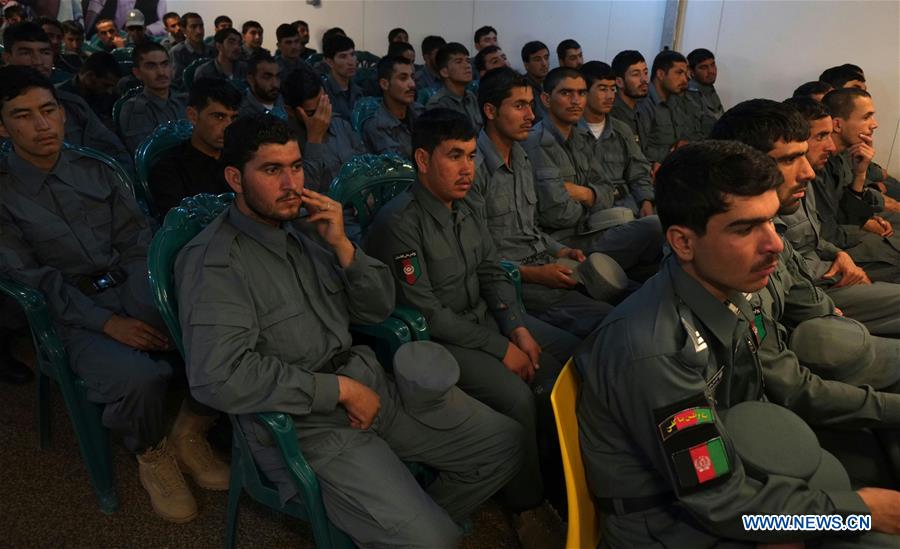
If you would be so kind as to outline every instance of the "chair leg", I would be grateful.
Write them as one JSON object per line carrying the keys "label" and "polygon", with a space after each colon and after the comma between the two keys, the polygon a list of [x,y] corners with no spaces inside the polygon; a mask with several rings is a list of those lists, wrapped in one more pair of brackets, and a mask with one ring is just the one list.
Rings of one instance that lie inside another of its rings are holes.
{"label": "chair leg", "polygon": [[243,489],[243,479],[241,457],[240,450],[235,447],[232,452],[231,470],[227,509],[225,537],[225,545],[226,549],[234,549],[236,546],[236,536],[238,520],[238,515],[240,499]]}
{"label": "chair leg", "polygon": [[37,418],[39,433],[39,447],[42,451],[50,446],[52,436],[51,397],[50,382],[49,377],[41,371],[38,366],[36,380],[37,402]]}

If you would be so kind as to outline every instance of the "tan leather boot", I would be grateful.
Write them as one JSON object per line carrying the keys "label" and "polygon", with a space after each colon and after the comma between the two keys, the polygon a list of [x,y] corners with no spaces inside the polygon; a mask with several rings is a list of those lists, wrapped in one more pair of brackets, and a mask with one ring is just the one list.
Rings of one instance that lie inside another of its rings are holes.
{"label": "tan leather boot", "polygon": [[166,520],[177,523],[189,522],[197,516],[197,504],[185,481],[174,456],[167,444],[166,438],[156,448],[152,448],[137,456],[139,464],[139,477],[142,485],[149,494],[154,511],[160,516]]}
{"label": "tan leather boot", "polygon": [[183,402],[170,434],[171,444],[181,470],[192,477],[197,484],[205,489],[221,491],[229,490],[230,470],[229,465],[220,459],[210,446],[206,438],[206,434],[216,419],[216,416],[199,416],[190,411],[186,402]]}

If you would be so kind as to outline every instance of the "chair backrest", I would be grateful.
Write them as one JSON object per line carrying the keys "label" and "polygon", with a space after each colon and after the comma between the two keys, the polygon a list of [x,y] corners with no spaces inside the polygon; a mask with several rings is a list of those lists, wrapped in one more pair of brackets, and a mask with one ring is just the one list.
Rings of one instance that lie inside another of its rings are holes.
{"label": "chair backrest", "polygon": [[184,357],[184,351],[174,284],[174,265],[179,250],[228,207],[235,197],[231,192],[220,195],[201,194],[183,199],[180,205],[168,212],[161,228],[155,235],[148,250],[148,266],[150,287],[156,305],[180,352]]}
{"label": "chair backrest", "polygon": [[430,99],[437,91],[435,88],[427,88],[418,89],[416,100],[421,106],[426,106]]}
{"label": "chair backrest", "polygon": [[199,58],[190,63],[184,70],[182,74],[182,80],[184,84],[185,89],[190,90],[192,86],[194,78],[194,74],[199,66],[209,61],[209,58]]}
{"label": "chair backrest", "polygon": [[[135,152],[135,162],[138,186],[151,198],[149,181],[150,177],[150,170],[164,152],[173,148],[191,138],[193,128],[191,123],[186,120],[177,120],[163,123],[154,130],[137,148]],[[150,199],[151,210],[156,210],[152,206],[152,199]]]}
{"label": "chair backrest", "polygon": [[568,526],[566,544],[566,549],[573,549],[597,546],[599,539],[599,515],[587,486],[585,473],[580,446],[576,409],[576,404],[579,394],[581,381],[575,369],[572,358],[564,367],[557,379],[550,397],[555,417],[561,450],[568,502]]}
{"label": "chair backrest", "polygon": [[365,68],[370,68],[374,69],[379,61],[380,57],[370,52],[361,50],[356,51],[357,64],[358,68],[362,69]]}
{"label": "chair backrest", "polygon": [[118,64],[120,69],[124,75],[131,74],[131,70],[133,66],[133,47],[129,46],[128,47],[116,48],[111,53]]}
{"label": "chair backrest", "polygon": [[355,104],[351,116],[351,124],[354,130],[361,136],[362,130],[363,123],[374,115],[382,103],[382,99],[375,97],[370,97],[366,96],[358,99]]}
{"label": "chair backrest", "polygon": [[344,164],[338,175],[331,184],[328,194],[331,198],[339,202],[345,207],[352,207],[363,235],[381,207],[412,184],[415,180],[415,171],[411,162],[393,153],[378,155],[367,154],[357,156]]}
{"label": "chair backrest", "polygon": [[144,86],[138,86],[128,90],[118,99],[115,102],[112,109],[112,117],[117,129],[119,126],[119,121],[122,105],[128,100],[142,92]]}

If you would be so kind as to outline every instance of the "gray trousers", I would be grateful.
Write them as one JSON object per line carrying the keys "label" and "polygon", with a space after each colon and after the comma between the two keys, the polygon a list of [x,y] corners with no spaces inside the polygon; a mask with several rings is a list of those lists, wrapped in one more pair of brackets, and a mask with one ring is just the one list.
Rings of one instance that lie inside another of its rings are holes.
{"label": "gray trousers", "polygon": [[581,236],[577,235],[564,239],[566,245],[582,249],[585,254],[599,252],[608,255],[618,262],[631,279],[643,281],[655,274],[661,261],[664,239],[660,222],[658,216],[652,215],[621,224],[599,232]]}
{"label": "gray trousers", "polygon": [[598,301],[575,290],[565,291],[564,297],[543,310],[538,310],[528,307],[528,291],[540,291],[541,286],[526,283],[523,287],[523,295],[526,306],[532,315],[550,325],[558,327],[581,339],[585,338],[596,329],[613,308],[610,304]]}
{"label": "gray trousers", "polygon": [[826,292],[834,301],[837,307],[841,309],[845,315],[865,324],[873,335],[896,338],[900,337],[900,284],[880,282],[875,282],[870,285],[857,285],[838,288],[830,287],[825,288]]}
{"label": "gray trousers", "polygon": [[[380,396],[381,408],[372,428],[363,431],[350,427],[346,410],[339,405],[333,412],[294,418],[301,449],[317,476],[328,518],[362,547],[396,546],[430,548],[457,547],[461,535],[455,521],[461,521],[511,479],[522,465],[523,434],[520,425],[470,397],[461,394],[474,413],[461,424],[449,429],[434,428],[407,413],[392,381],[388,380],[370,348],[354,347],[354,357],[336,373],[355,379],[373,389]],[[285,495],[289,481],[280,458],[263,427],[242,416],[241,423],[258,465]],[[437,479],[424,491],[401,460],[419,462],[430,466],[439,472]]]}
{"label": "gray trousers", "polygon": [[549,398],[552,388],[564,362],[572,355],[580,340],[567,332],[526,314],[526,325],[542,349],[540,368],[530,386],[506,368],[501,359],[480,350],[465,348],[441,342],[455,357],[460,366],[460,378],[458,385],[463,391],[501,413],[515,420],[524,428],[524,464],[519,474],[503,491],[504,501],[515,511],[530,509],[540,504],[544,498],[544,479],[556,479],[556,465],[560,458],[554,418]]}

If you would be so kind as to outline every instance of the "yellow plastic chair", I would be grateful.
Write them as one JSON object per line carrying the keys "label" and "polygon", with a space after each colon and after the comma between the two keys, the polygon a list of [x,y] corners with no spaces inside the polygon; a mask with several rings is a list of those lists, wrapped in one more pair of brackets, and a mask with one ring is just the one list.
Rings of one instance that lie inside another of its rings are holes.
{"label": "yellow plastic chair", "polygon": [[599,526],[599,516],[593,498],[588,489],[580,446],[576,409],[576,405],[581,381],[570,358],[558,377],[551,394],[551,401],[554,412],[561,450],[567,495],[568,511],[568,523],[566,543],[566,549],[583,549],[596,547],[600,539]]}

